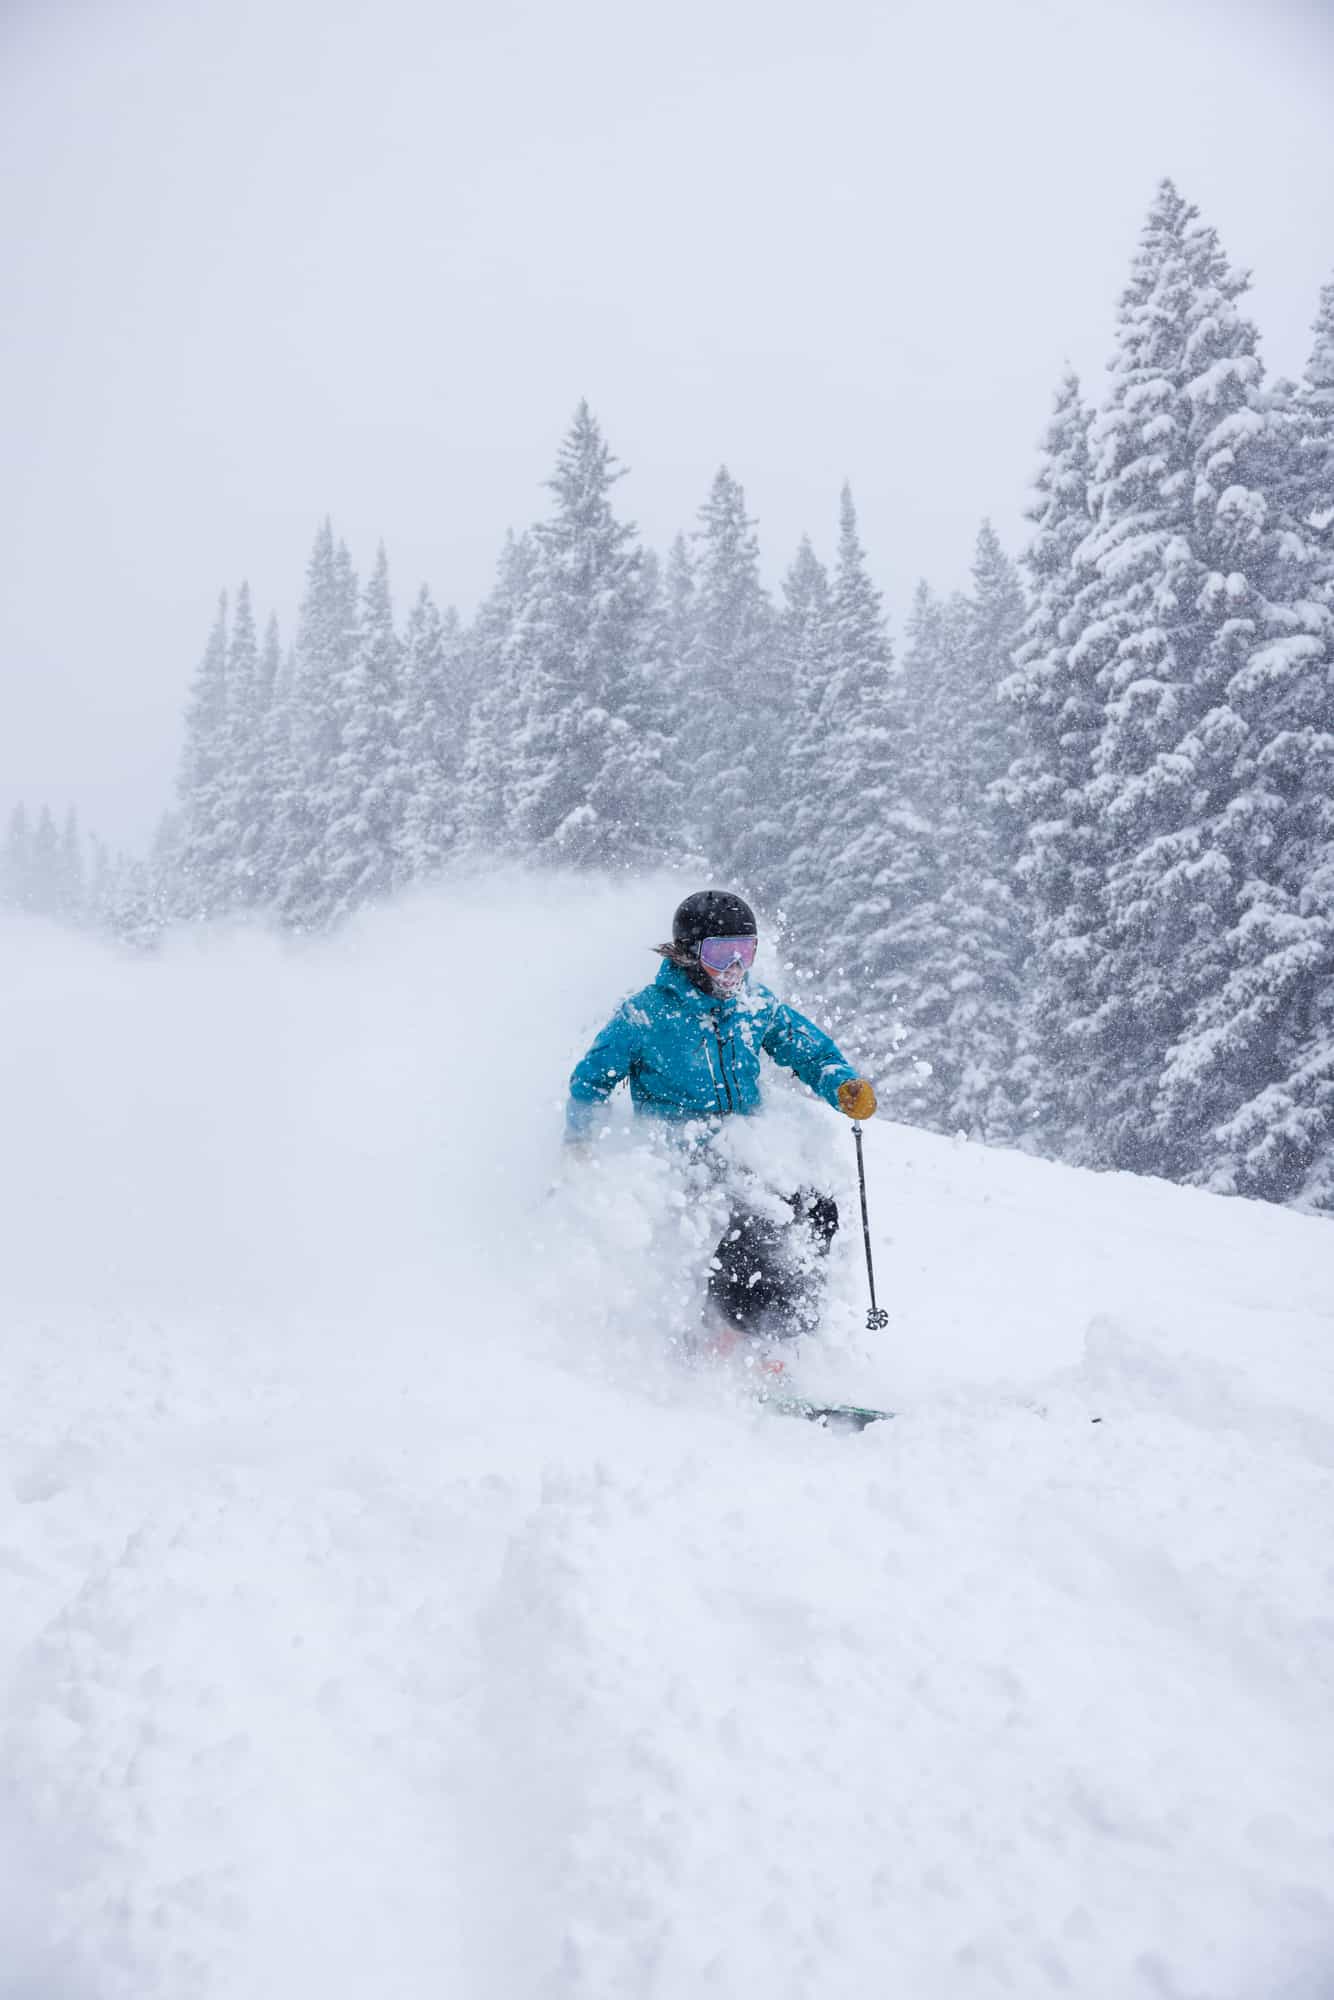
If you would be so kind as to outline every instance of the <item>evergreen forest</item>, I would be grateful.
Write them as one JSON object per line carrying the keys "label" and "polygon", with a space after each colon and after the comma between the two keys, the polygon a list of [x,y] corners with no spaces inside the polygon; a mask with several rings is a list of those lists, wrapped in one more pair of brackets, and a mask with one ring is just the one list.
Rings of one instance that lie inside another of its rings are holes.
{"label": "evergreen forest", "polygon": [[146,949],[169,923],[251,918],[310,933],[443,871],[505,863],[608,871],[683,865],[750,896],[778,937],[790,997],[833,1027],[896,1118],[1063,1158],[1334,1213],[1334,281],[1318,299],[1309,359],[1300,381],[1269,378],[1245,303],[1248,282],[1195,209],[1166,181],[1153,199],[1120,303],[1100,395],[1069,374],[1056,385],[1018,562],[982,522],[967,591],[943,595],[923,581],[892,635],[847,486],[827,532],[832,562],[803,538],[775,593],[766,587],[756,526],[735,470],[719,468],[693,524],[663,553],[648,549],[616,504],[622,469],[588,405],[580,405],[558,452],[544,517],[505,541],[489,596],[469,623],[422,588],[401,615],[383,546],[363,576],[327,519],[316,534],[291,642],[258,616],[245,583],[220,602],[189,690],[179,798],[147,860],[112,855],[46,806],[15,811],[0,849],[0,903],[110,931]]}

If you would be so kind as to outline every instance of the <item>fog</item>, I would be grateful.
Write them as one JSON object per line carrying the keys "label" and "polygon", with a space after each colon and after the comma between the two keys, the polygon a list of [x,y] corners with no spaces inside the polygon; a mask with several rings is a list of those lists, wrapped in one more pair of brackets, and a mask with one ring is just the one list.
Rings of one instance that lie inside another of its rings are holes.
{"label": "fog", "polygon": [[744,481],[774,577],[806,529],[827,548],[845,475],[896,624],[918,574],[960,582],[982,513],[1017,546],[1027,478],[1056,377],[1067,357],[1097,384],[1135,236],[1156,179],[1170,172],[1257,278],[1253,304],[1272,368],[1296,372],[1334,243],[1334,34],[1322,11],[1012,0],[1007,4],[683,4],[664,14],[581,0],[566,6],[211,0],[190,8],[112,3],[8,9],[0,100],[0,207],[7,299],[0,336],[8,398],[0,657],[0,801],[71,802],[112,838],[139,842],[170,797],[181,700],[219,589],[244,577],[290,631],[311,534],[328,510],[364,568],[383,536],[401,604],[421,580],[468,612],[486,588],[502,533],[542,511],[541,485],[576,400],[587,395],[630,474],[622,503],[656,545],[689,525],[720,460]]}

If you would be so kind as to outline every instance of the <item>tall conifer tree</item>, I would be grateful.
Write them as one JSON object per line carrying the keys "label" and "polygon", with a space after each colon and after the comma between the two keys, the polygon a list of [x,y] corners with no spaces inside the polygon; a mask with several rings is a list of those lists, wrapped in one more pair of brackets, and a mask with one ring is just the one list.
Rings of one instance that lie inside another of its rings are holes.
{"label": "tall conifer tree", "polygon": [[1313,344],[1304,377],[1297,390],[1298,444],[1291,509],[1303,526],[1314,531],[1327,559],[1325,579],[1327,587],[1334,583],[1334,279],[1322,289],[1313,335]]}
{"label": "tall conifer tree", "polygon": [[283,892],[291,831],[299,822],[303,774],[299,754],[295,695],[296,675],[294,654],[282,652],[276,616],[267,624],[260,670],[262,718],[259,750],[261,783],[260,840],[247,874],[246,901],[253,909],[278,910]]}
{"label": "tall conifer tree", "polygon": [[307,569],[305,590],[298,622],[292,682],[286,703],[290,720],[292,783],[283,790],[279,817],[275,826],[276,902],[284,921],[295,928],[318,927],[328,916],[329,902],[324,879],[326,844],[335,802],[334,775],[342,747],[338,690],[349,661],[351,641],[355,630],[355,609],[350,592],[351,568],[345,547],[335,547],[331,521],[326,518],[318,531]]}
{"label": "tall conifer tree", "polygon": [[481,608],[468,641],[469,677],[472,691],[461,783],[461,845],[479,859],[492,860],[515,851],[519,844],[511,781],[511,756],[520,727],[524,697],[523,665],[538,562],[537,548],[531,532],[518,536],[508,532],[498,563],[495,585]]}
{"label": "tall conifer tree", "polygon": [[774,785],[781,820],[775,836],[782,859],[780,893],[794,965],[801,977],[818,979],[824,967],[827,915],[821,846],[827,817],[821,791],[825,773],[825,744],[834,667],[833,601],[828,572],[805,535],[782,582],[782,600],[773,640],[783,657],[785,678],[791,690],[781,782]]}
{"label": "tall conifer tree", "polygon": [[940,1056],[949,1089],[946,1114],[949,1124],[992,1141],[1013,1139],[1018,1121],[1016,1070],[1021,975],[1027,952],[1027,930],[1012,880],[1018,845],[1016,823],[1004,800],[1003,784],[1016,750],[1012,714],[999,691],[1009,674],[1027,608],[1017,572],[988,521],[979,531],[972,573],[972,590],[961,613],[957,638],[947,657],[944,767],[938,783],[949,868],[942,915],[955,949],[950,1001]]}
{"label": "tall conifer tree", "polygon": [[232,624],[228,661],[227,791],[229,808],[227,890],[227,906],[245,909],[254,904],[256,863],[263,841],[266,804],[263,765],[264,688],[260,653],[249,585],[243,581],[238,590]]}
{"label": "tall conifer tree", "polygon": [[764,809],[783,764],[782,720],[788,691],[773,638],[773,611],[760,579],[758,543],[741,486],[721,467],[698,519],[693,643],[687,665],[688,756],[703,848],[719,875],[747,886],[763,899],[779,891],[771,825]]}
{"label": "tall conifer tree", "polygon": [[[1153,203],[1121,310],[1111,397],[1097,428],[1092,497],[1095,524],[1079,555],[1096,573],[1072,656],[1080,675],[1096,677],[1103,708],[1086,810],[1099,839],[1103,894],[1099,921],[1083,945],[1069,1026],[1074,1118],[1095,1133],[1097,1156],[1119,1165],[1183,1176],[1202,1170],[1218,1108],[1189,1082],[1185,1052],[1198,1008],[1226,979],[1245,869],[1243,821],[1235,809],[1250,725],[1242,692],[1275,642],[1294,638],[1303,616],[1285,601],[1284,552],[1253,462],[1253,442],[1264,430],[1255,329],[1238,308],[1247,280],[1231,269],[1212,231],[1166,182]],[[1160,1096],[1169,1064],[1177,1084]]]}
{"label": "tall conifer tree", "polygon": [[64,885],[60,834],[50,807],[43,803],[33,830],[29,851],[28,896],[27,906],[36,914],[50,918],[60,918],[64,913]]}
{"label": "tall conifer tree", "polygon": [[462,637],[458,617],[452,608],[442,616],[424,585],[408,619],[403,655],[402,746],[405,786],[405,802],[398,842],[398,873],[403,881],[428,879],[439,871],[461,843],[461,783],[467,727],[467,694],[464,682]]}
{"label": "tall conifer tree", "polygon": [[23,910],[29,907],[29,886],[31,835],[26,805],[21,800],[12,810],[7,823],[5,842],[0,854],[0,906],[15,910]]}
{"label": "tall conifer tree", "polygon": [[[1181,1035],[1168,1055],[1158,1099],[1159,1119],[1188,1150],[1190,1178],[1244,1193],[1334,1207],[1334,729],[1334,603],[1319,487],[1303,449],[1293,480],[1292,421],[1281,397],[1257,397],[1216,478],[1230,481],[1228,531],[1209,548],[1217,573],[1225,576],[1231,618],[1240,629],[1239,664],[1226,685],[1228,705],[1244,731],[1235,756],[1232,786],[1213,838],[1237,885],[1233,921],[1222,942],[1221,976],[1201,992]],[[1300,445],[1309,446],[1313,432],[1303,424]]]}
{"label": "tall conifer tree", "polygon": [[624,865],[661,855],[670,818],[663,760],[664,745],[651,660],[651,624],[641,555],[633,525],[616,519],[610,491],[623,475],[586,403],[582,403],[562,444],[550,488],[556,499],[553,515],[534,529],[537,562],[522,655],[522,719],[511,757],[510,788],[521,841],[533,856],[583,865]]}
{"label": "tall conifer tree", "polygon": [[1002,788],[1018,840],[1017,876],[1032,933],[1033,957],[1024,988],[1016,1084],[1023,1130],[1057,1147],[1074,1145],[1058,1083],[1069,1059],[1064,1039],[1067,1014],[1082,1011],[1078,982],[1085,940],[1098,928],[1102,882],[1089,815],[1092,754],[1101,721],[1101,699],[1085,652],[1080,672],[1072,660],[1072,646],[1081,626],[1081,599],[1094,573],[1079,560],[1090,526],[1090,431],[1093,418],[1074,372],[1067,372],[1058,391],[1028,516],[1034,531],[1025,559],[1033,596],[1009,674],[1000,689],[1018,720],[1016,754]]}
{"label": "tall conifer tree", "polygon": [[55,913],[68,923],[76,925],[83,921],[85,910],[86,881],[82,838],[80,833],[77,812],[72,807],[67,810],[61,831],[59,855],[59,887]]}
{"label": "tall conifer tree", "polygon": [[690,666],[695,640],[697,594],[694,560],[686,536],[675,536],[662,571],[661,586],[652,606],[653,632],[651,647],[654,674],[661,698],[664,767],[672,800],[672,823],[669,830],[680,852],[696,852],[700,847],[699,812],[695,773],[691,761],[694,749],[690,695]]}
{"label": "tall conifer tree", "polygon": [[344,563],[341,549],[336,564],[337,601],[342,622],[331,702],[336,751],[325,780],[318,913],[319,921],[333,921],[390,892],[395,882],[395,861],[405,806],[405,786],[399,739],[400,686],[399,643],[394,627],[387,555],[382,543],[357,616],[348,606],[350,563]]}
{"label": "tall conifer tree", "polygon": [[883,1075],[895,1051],[898,1035],[896,935],[906,900],[920,882],[921,858],[914,850],[920,834],[903,792],[900,698],[881,597],[870,576],[850,488],[845,484],[841,494],[838,550],[830,612],[830,676],[818,720],[819,752],[813,774],[813,806],[819,817],[815,850],[817,865],[810,917],[827,967],[825,991],[836,1018],[854,1017],[865,1061]]}
{"label": "tall conifer tree", "polygon": [[882,939],[886,976],[876,998],[893,1012],[902,1061],[881,1072],[890,1086],[886,1099],[900,1119],[948,1130],[954,1056],[950,1041],[955,942],[949,928],[947,901],[955,861],[955,824],[948,806],[943,767],[951,752],[952,702],[957,656],[964,646],[968,612],[963,597],[940,600],[923,581],[917,587],[906,627],[903,664],[894,684],[894,735],[903,770],[894,823],[890,893],[893,908]]}
{"label": "tall conifer tree", "polygon": [[183,826],[178,883],[182,914],[195,919],[212,917],[229,907],[233,841],[227,659],[228,655],[227,600],[220,597],[216,618],[190,693],[185,720],[185,738],[179,784]]}

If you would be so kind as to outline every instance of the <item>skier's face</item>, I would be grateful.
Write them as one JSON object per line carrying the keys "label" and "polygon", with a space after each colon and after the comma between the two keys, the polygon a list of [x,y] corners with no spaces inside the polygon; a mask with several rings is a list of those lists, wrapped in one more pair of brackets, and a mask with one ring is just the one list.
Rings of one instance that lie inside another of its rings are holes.
{"label": "skier's face", "polygon": [[700,944],[700,964],[709,977],[714,992],[724,996],[733,994],[740,990],[756,954],[757,940],[754,936],[707,937]]}

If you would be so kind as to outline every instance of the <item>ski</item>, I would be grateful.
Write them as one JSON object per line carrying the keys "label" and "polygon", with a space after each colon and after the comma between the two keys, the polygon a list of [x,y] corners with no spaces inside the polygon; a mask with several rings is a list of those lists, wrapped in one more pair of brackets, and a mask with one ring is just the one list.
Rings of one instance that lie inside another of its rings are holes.
{"label": "ski", "polygon": [[861,1431],[873,1423],[892,1419],[894,1412],[867,1407],[843,1404],[828,1404],[798,1396],[771,1396],[762,1399],[764,1408],[778,1414],[797,1417],[829,1429]]}

